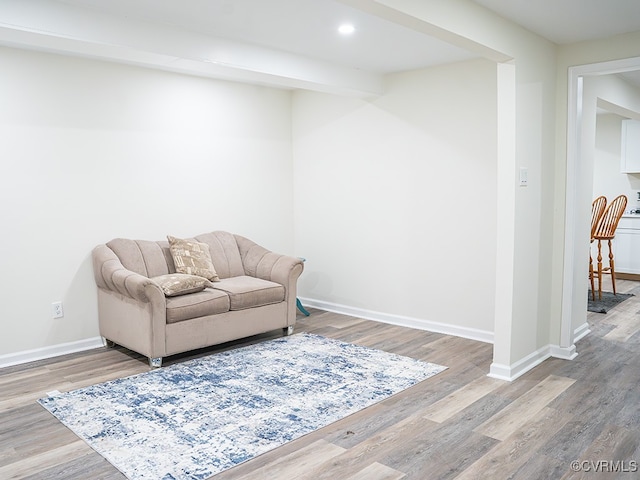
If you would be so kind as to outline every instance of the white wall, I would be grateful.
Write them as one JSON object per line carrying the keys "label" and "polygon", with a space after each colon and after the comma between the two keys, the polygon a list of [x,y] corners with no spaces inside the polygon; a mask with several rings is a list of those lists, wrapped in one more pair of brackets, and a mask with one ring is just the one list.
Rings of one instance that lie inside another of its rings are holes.
{"label": "white wall", "polygon": [[[446,1],[378,0],[384,4],[458,35],[460,39],[468,39],[484,47],[476,50],[502,62],[510,61],[515,69],[515,137],[502,139],[498,150],[502,151],[503,143],[516,143],[511,178],[507,175],[499,177],[510,183],[500,184],[498,189],[504,193],[511,187],[514,204],[505,209],[499,208],[500,235],[505,244],[513,239],[513,249],[498,253],[510,255],[510,259],[501,258],[501,265],[513,264],[513,269],[498,272],[505,283],[513,286],[511,290],[497,292],[496,303],[505,317],[496,318],[496,336],[492,374],[504,378],[512,378],[522,373],[548,354],[550,344],[559,344],[559,338],[552,335],[553,307],[552,301],[554,289],[562,294],[553,278],[555,257],[553,245],[555,229],[555,161],[554,154],[555,130],[556,46],[469,0]],[[517,181],[520,166],[528,169],[529,183],[526,188],[519,187]],[[511,96],[513,88],[506,88],[506,95]],[[503,93],[500,88],[497,95],[502,98]]]}
{"label": "white wall", "polygon": [[[89,252],[97,244],[118,237],[162,240],[166,235],[189,236],[217,229],[239,232],[273,250],[293,254],[293,206],[291,142],[291,95],[288,91],[211,80],[89,60],[0,48],[0,164],[2,168],[0,195],[1,247],[3,254],[3,327],[0,343],[0,356],[91,338],[98,335],[96,297]],[[65,318],[51,319],[51,302],[64,301]]]}
{"label": "white wall", "polygon": [[621,173],[621,128],[624,117],[611,113],[606,114],[598,114],[596,118],[596,126],[593,179],[593,190],[592,199],[602,194],[610,200],[619,195],[626,195],[628,199],[628,210],[634,208],[640,208],[640,203],[636,202],[640,188],[640,174],[633,174]]}
{"label": "white wall", "polygon": [[584,97],[583,102],[587,105],[586,112],[592,112],[599,102],[616,113],[605,115],[596,115],[594,136],[595,140],[587,139],[588,144],[593,146],[586,154],[585,159],[593,159],[593,193],[600,191],[610,199],[620,194],[626,194],[629,200],[629,208],[636,207],[637,192],[640,188],[640,174],[626,174],[620,173],[621,140],[621,125],[622,119],[632,116],[636,118],[640,118],[640,88],[634,86],[615,75],[604,75],[585,78]]}
{"label": "white wall", "polygon": [[[565,250],[565,241],[572,232],[565,232],[565,221],[567,185],[568,67],[572,66],[640,56],[640,32],[578,44],[557,46],[523,30],[469,0],[445,1],[377,0],[382,3],[511,57],[516,69],[516,150],[517,166],[529,167],[529,187],[517,191],[515,198],[513,292],[503,292],[513,299],[510,339],[506,342],[496,340],[493,363],[510,373],[524,365],[531,365],[546,356],[545,351],[553,350],[561,357],[572,357],[572,345],[565,345],[563,338],[572,318],[568,322],[563,295],[586,306],[586,275],[576,269],[579,280],[565,279],[564,265],[573,263],[565,260],[575,256],[578,263],[581,249]],[[586,317],[586,308],[581,308],[583,322]],[[567,282],[575,286],[573,296]],[[583,221],[575,229],[579,235]],[[589,208],[590,200],[583,203]],[[574,272],[566,272],[570,278]]]}
{"label": "white wall", "polygon": [[299,91],[293,96],[294,156],[296,193],[295,210],[295,250],[307,260],[299,285],[299,294],[313,304],[390,320],[415,322],[416,327],[433,321],[459,329],[461,334],[493,334],[496,250],[496,64],[482,59],[389,76],[385,95],[368,101]]}
{"label": "white wall", "polygon": [[[291,249],[292,230],[290,152],[287,94],[273,90],[215,82],[86,61],[2,50],[0,85],[0,159],[5,170],[1,212],[5,227],[1,246],[12,254],[6,262],[19,287],[10,287],[7,317],[14,321],[0,341],[0,354],[95,335],[93,315],[92,283],[87,262],[89,246],[116,235],[158,238],[167,233],[161,225],[170,224],[177,235],[217,228],[240,230],[280,249]],[[507,339],[496,347],[494,361],[509,368],[533,358],[547,346],[560,343],[565,255],[575,254],[564,250],[567,132],[567,67],[640,55],[640,32],[576,45],[556,46],[499,17],[469,0],[426,2],[411,0],[378,0],[382,4],[459,35],[452,39],[469,39],[502,61],[511,56],[516,73],[516,160],[512,169],[515,218],[506,220],[515,238],[513,253],[513,291],[497,292],[496,301],[506,297],[505,305],[512,311]],[[374,112],[373,123],[392,125],[375,102],[336,101],[334,96],[303,93],[293,103],[294,116],[298,114],[303,101],[321,110],[303,119],[319,126],[344,118],[345,126],[351,122],[352,111]],[[308,293],[312,288],[323,295],[336,290],[329,282],[346,283],[339,278],[312,278],[316,251],[306,247],[319,243],[304,230],[314,218],[301,216],[321,206],[302,203],[295,222],[304,221],[305,228],[296,228],[296,254],[310,258],[300,286]],[[183,162],[202,160],[219,168],[204,171],[194,188],[173,185],[176,174],[184,177],[183,169],[167,174],[169,162],[180,156]],[[305,199],[305,189],[325,197],[331,193],[305,175],[303,157],[295,168],[295,200]],[[392,206],[376,203],[395,227],[406,214],[395,207],[408,204],[403,191],[384,185],[403,200]],[[50,302],[60,299],[71,302],[64,325],[50,321]],[[150,197],[151,184],[179,189],[177,203]],[[379,130],[375,128],[365,131],[355,127],[348,129],[356,145],[366,145]],[[37,294],[24,291],[33,271],[47,283]],[[363,293],[351,286],[342,300],[363,307]],[[261,209],[249,211],[240,199],[253,190]],[[517,188],[517,167],[529,168],[529,187]],[[411,132],[401,132],[415,145],[425,133],[406,122]],[[374,198],[364,185],[353,186],[334,184],[330,188],[353,189]],[[296,125],[295,149],[306,146],[300,141],[307,125]],[[47,263],[52,254],[39,253],[43,242],[58,255],[58,263]],[[105,185],[117,184],[117,195],[104,197]],[[186,204],[210,216],[184,214]],[[204,96],[192,94],[205,84],[213,89]],[[342,164],[324,158],[340,176]],[[51,220],[64,211],[60,228]],[[226,209],[212,209],[221,197]],[[234,162],[226,162],[219,152],[226,152]],[[331,219],[339,228],[345,223],[336,218]],[[131,206],[132,192],[140,202]],[[384,301],[376,299],[373,308],[379,308]],[[341,138],[336,131],[326,136]],[[359,170],[362,176],[373,169]],[[424,275],[438,275],[429,269]],[[415,306],[415,296],[407,301]],[[259,181],[272,175],[269,182]]]}

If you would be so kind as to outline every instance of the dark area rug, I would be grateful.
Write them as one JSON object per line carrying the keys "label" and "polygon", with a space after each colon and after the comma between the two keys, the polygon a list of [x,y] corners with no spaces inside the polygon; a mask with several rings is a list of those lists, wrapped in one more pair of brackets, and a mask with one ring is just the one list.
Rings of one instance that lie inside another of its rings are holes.
{"label": "dark area rug", "polygon": [[595,302],[592,298],[591,290],[588,293],[588,311],[592,312],[605,314],[612,308],[632,296],[634,294],[625,294],[619,293],[615,295],[611,292],[602,292],[602,298],[598,300],[598,295],[596,291],[596,298]]}

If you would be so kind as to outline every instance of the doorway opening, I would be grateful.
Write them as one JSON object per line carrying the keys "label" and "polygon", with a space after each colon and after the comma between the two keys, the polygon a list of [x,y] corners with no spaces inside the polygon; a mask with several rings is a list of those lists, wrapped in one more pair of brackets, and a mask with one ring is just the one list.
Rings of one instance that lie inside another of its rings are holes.
{"label": "doorway opening", "polygon": [[580,327],[586,324],[587,311],[585,307],[588,276],[588,266],[585,257],[585,240],[588,236],[588,226],[590,222],[590,210],[593,176],[593,157],[583,157],[584,146],[589,142],[594,143],[594,138],[585,138],[590,135],[595,135],[595,105],[584,105],[584,78],[640,70],[640,57],[569,67],[568,84],[567,154],[564,239],[563,285],[560,346],[566,356],[572,359],[575,355],[575,342],[583,335],[589,332]]}

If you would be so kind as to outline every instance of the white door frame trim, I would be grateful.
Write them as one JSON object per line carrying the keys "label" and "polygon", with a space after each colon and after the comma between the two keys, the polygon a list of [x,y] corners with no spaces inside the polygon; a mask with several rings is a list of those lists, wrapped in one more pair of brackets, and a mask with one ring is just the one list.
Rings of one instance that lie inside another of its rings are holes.
{"label": "white door frame trim", "polygon": [[[574,315],[581,315],[580,325],[586,322],[586,312],[573,312],[574,298],[578,295],[583,296],[585,292],[575,292],[573,286],[573,277],[576,266],[583,262],[586,270],[586,263],[583,258],[583,241],[575,237],[575,229],[576,217],[583,211],[577,208],[578,177],[577,173],[579,167],[582,115],[582,84],[584,76],[594,76],[612,74],[640,69],[640,57],[623,59],[569,67],[568,72],[568,98],[566,166],[566,186],[565,209],[563,281],[560,343],[560,347],[566,349],[574,349],[576,340],[572,326]],[[584,215],[588,214],[587,208]]]}

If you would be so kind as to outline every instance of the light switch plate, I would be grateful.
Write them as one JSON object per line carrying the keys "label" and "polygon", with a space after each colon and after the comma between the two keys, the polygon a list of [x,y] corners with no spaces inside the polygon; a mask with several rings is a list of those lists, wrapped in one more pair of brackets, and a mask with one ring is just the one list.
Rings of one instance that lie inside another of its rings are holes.
{"label": "light switch plate", "polygon": [[525,167],[520,167],[519,174],[519,185],[522,186],[527,186],[528,184],[528,169]]}

